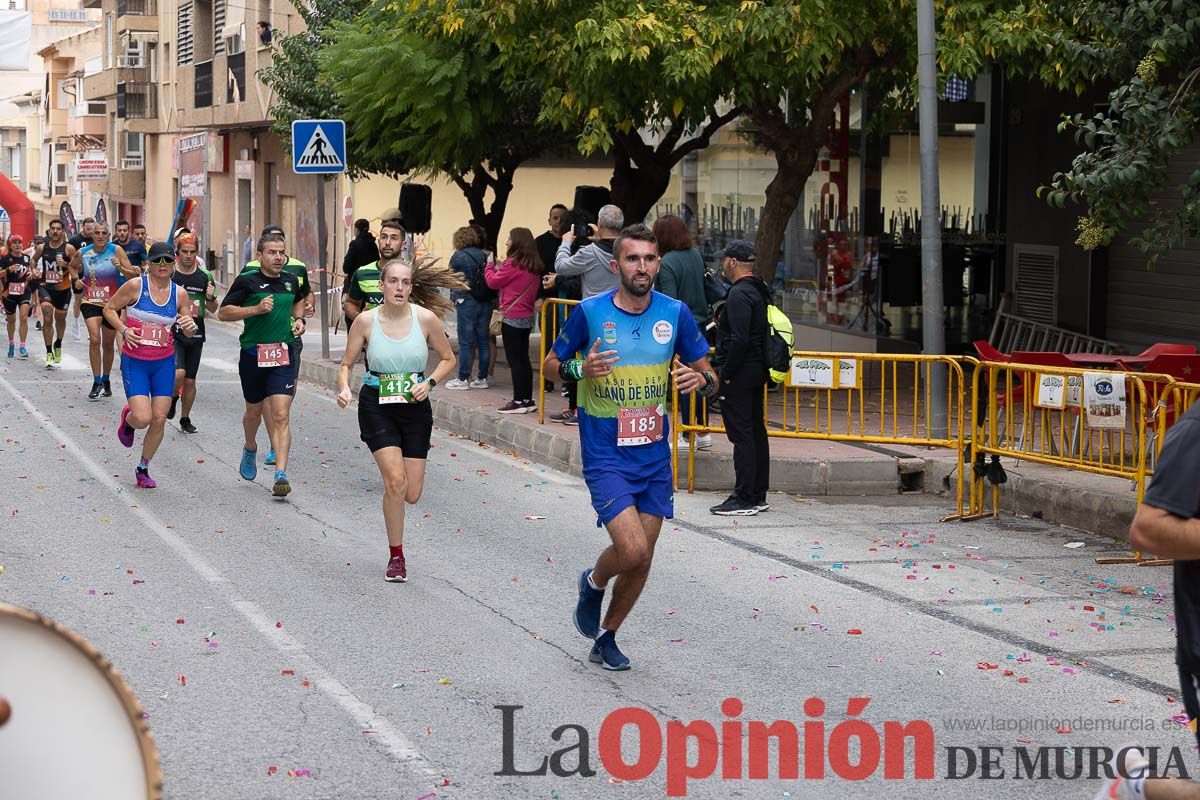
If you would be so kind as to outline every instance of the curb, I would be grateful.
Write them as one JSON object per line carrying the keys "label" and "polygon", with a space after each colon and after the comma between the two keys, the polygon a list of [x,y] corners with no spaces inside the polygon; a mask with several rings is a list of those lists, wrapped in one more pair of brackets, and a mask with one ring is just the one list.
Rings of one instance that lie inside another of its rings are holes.
{"label": "curb", "polygon": [[[771,490],[807,496],[895,496],[906,490],[916,489],[953,498],[954,460],[901,457],[882,456],[839,460],[771,458]],[[1136,509],[1135,494],[1092,490],[1061,481],[1011,474],[1001,493],[1001,508],[1006,511],[1125,541]],[[436,396],[432,401],[434,421],[441,429],[577,476],[582,476],[581,448],[577,437],[560,432],[557,425],[528,426],[490,410],[466,407]],[[708,454],[696,461],[695,488],[706,491],[728,491],[734,480],[732,456]],[[319,387],[336,390],[338,366],[308,359],[301,361],[300,376]],[[361,375],[356,375],[351,386],[356,393],[361,383]],[[681,470],[687,457],[686,449],[679,454]]]}
{"label": "curb", "polygon": [[[1008,482],[1001,487],[1001,510],[1021,516],[1036,518],[1055,524],[1127,542],[1129,529],[1136,511],[1136,493],[1132,490],[1097,491],[1063,481],[1013,474],[1011,461],[1006,461],[1008,468]],[[951,459],[927,460],[924,472],[926,490],[935,490],[942,494],[953,493],[954,463]],[[986,488],[985,506],[990,509],[990,488]]]}

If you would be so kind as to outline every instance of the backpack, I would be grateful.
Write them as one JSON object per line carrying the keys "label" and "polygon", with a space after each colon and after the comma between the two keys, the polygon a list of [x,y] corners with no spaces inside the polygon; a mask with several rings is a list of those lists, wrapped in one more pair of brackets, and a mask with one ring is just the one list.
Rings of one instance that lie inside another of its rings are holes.
{"label": "backpack", "polygon": [[784,383],[790,368],[794,343],[794,332],[792,322],[780,308],[772,303],[768,303],[766,308],[768,328],[765,347],[767,364],[771,380],[775,383]]}
{"label": "backpack", "polygon": [[477,301],[483,303],[492,303],[496,295],[494,290],[487,285],[484,274],[485,270],[485,262],[482,261],[475,265],[475,269],[468,283],[470,295]]}

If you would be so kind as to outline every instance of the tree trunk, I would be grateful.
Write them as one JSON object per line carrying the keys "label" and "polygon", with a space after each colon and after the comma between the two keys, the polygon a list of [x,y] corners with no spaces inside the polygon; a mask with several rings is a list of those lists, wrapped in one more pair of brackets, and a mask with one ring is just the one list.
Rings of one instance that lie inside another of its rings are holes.
{"label": "tree trunk", "polygon": [[673,162],[670,156],[662,157],[647,150],[650,154],[644,157],[636,166],[619,138],[613,150],[614,168],[610,181],[611,202],[623,210],[626,224],[643,223],[670,184],[670,172]]}
{"label": "tree trunk", "polygon": [[815,164],[815,152],[808,158],[789,158],[782,154],[777,154],[777,173],[765,189],[765,201],[755,240],[756,271],[769,286],[773,284],[787,226],[799,204],[807,181],[811,175]]}
{"label": "tree trunk", "polygon": [[[471,212],[471,223],[479,224],[486,230],[487,238],[483,248],[495,252],[509,197],[513,187],[513,176],[517,168],[500,165],[495,167],[497,175],[493,176],[484,166],[476,164],[472,169],[472,177],[469,182],[462,173],[448,173],[455,184],[459,187],[467,201]],[[488,187],[493,190],[493,199],[490,208],[486,207],[485,200]]]}

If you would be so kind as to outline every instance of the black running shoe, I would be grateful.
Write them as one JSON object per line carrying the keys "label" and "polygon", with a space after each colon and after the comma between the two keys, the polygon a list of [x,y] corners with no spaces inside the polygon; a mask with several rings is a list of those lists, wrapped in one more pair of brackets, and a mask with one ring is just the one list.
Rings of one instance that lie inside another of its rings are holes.
{"label": "black running shoe", "polygon": [[192,423],[189,417],[182,417],[180,420],[180,427],[183,432],[189,434],[197,433],[197,428]]}
{"label": "black running shoe", "polygon": [[166,418],[169,420],[173,420],[176,414],[179,395],[172,395],[171,403]]}
{"label": "black running shoe", "polygon": [[106,398],[111,398],[113,393],[112,392],[110,379],[103,379],[101,395]]}
{"label": "black running shoe", "polygon": [[712,514],[723,516],[752,516],[758,514],[759,510],[756,504],[745,501],[732,494],[726,501],[709,509]]}
{"label": "black running shoe", "polygon": [[100,395],[102,390],[102,385],[98,382],[94,382],[90,392],[87,396],[89,400],[94,400],[98,399]]}

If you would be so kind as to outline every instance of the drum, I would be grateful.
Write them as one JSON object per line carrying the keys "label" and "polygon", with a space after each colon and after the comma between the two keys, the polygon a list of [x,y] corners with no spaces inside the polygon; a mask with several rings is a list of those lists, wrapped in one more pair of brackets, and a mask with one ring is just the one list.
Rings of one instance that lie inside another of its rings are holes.
{"label": "drum", "polygon": [[34,612],[0,603],[0,773],[3,777],[3,797],[9,800],[53,800],[84,797],[94,800],[161,799],[163,778],[157,751],[137,697],[101,653],[75,633]]}

